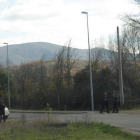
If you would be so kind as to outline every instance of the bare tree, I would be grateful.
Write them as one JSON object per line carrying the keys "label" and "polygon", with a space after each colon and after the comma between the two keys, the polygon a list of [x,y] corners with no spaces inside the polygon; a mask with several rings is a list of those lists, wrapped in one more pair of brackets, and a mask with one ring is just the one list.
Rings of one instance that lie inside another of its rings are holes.
{"label": "bare tree", "polygon": [[64,57],[65,63],[64,62],[65,66],[65,70],[64,68],[65,72],[65,73],[67,81],[67,85],[68,93],[72,85],[71,79],[72,81],[71,76],[71,71],[75,66],[77,60],[79,60],[78,53],[73,47],[72,49],[72,41],[70,40],[65,48],[66,48],[65,59]]}
{"label": "bare tree", "polygon": [[[137,55],[139,51],[138,46],[139,46],[138,43],[139,45],[138,37],[138,33],[136,29],[131,27],[126,27],[128,28],[124,28],[121,34],[120,39],[120,45],[122,49],[122,62],[123,68],[128,66],[132,62],[136,64],[137,62],[138,55]],[[118,69],[118,47],[117,43],[116,38],[110,38],[109,44],[108,45],[111,51],[110,55],[111,65],[114,66],[115,69]]]}
{"label": "bare tree", "polygon": [[[93,60],[96,64],[97,63],[102,59],[103,55],[102,49],[104,48],[104,45],[102,41],[100,39],[99,41],[95,40],[94,44],[92,44],[91,54],[92,58],[92,62]],[[93,47],[94,45],[94,49]]]}
{"label": "bare tree", "polygon": [[[100,40],[95,40],[92,45],[91,53],[92,59],[91,58],[92,62],[92,66],[95,67],[100,66],[100,68],[104,67],[107,63],[105,63],[109,60],[105,59],[108,57],[108,53],[107,52],[109,51],[106,51],[105,46],[105,45],[102,38],[98,39]],[[94,45],[94,49],[93,47]]]}
{"label": "bare tree", "polygon": [[56,94],[57,92],[58,104],[60,108],[61,105],[60,98],[60,94],[61,96],[64,90],[63,89],[64,72],[64,57],[65,49],[64,47],[56,54],[55,58],[56,56],[56,61],[53,67],[53,78],[55,86],[57,91]]}
{"label": "bare tree", "polygon": [[22,108],[25,109],[25,104],[27,97],[27,86],[28,82],[27,81],[29,76],[31,72],[31,66],[26,64],[21,65],[23,66],[16,66],[18,67],[14,68],[13,72],[14,76],[14,83],[16,87],[18,93],[22,95],[18,95],[20,96],[20,100],[22,104]]}
{"label": "bare tree", "polygon": [[[140,27],[140,22],[139,15],[129,14],[130,15],[126,14],[121,17],[121,18],[127,25],[137,28],[135,29],[139,29]],[[139,8],[140,6],[140,0],[134,0],[134,2]]]}
{"label": "bare tree", "polygon": [[[56,90],[57,88],[58,98],[58,105],[61,106],[62,99],[65,105],[65,109],[66,107],[67,102],[68,104],[68,98],[69,100],[70,93],[72,86],[72,73],[71,75],[72,70],[75,66],[77,60],[79,60],[76,50],[77,49],[71,48],[72,44],[71,40],[70,40],[67,45],[62,48],[56,55],[56,62],[54,66],[54,71],[55,77],[54,75]],[[63,99],[60,98],[62,97]]]}
{"label": "bare tree", "polygon": [[115,39],[113,38],[109,38],[109,43],[108,44],[110,51],[110,57],[109,55],[110,59],[110,60],[112,68],[117,69],[118,69],[118,48],[116,38]]}
{"label": "bare tree", "polygon": [[[39,76],[37,76],[38,78],[39,88],[38,86],[39,90],[39,100],[37,100],[41,103],[40,104],[41,107],[46,106],[48,99],[49,98],[48,95],[49,76],[47,75],[48,73],[47,68],[49,67],[48,64],[49,62],[44,60],[45,55],[43,55],[41,60],[40,61],[40,66],[35,68],[39,70],[40,71],[36,71],[35,74]],[[47,98],[47,102],[46,100]]]}

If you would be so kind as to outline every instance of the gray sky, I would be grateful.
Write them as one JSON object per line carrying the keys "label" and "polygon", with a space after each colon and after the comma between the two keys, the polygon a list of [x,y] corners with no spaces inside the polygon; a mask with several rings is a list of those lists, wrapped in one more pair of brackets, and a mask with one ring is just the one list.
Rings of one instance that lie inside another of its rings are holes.
{"label": "gray sky", "polygon": [[128,13],[138,13],[138,9],[132,0],[0,0],[0,46],[3,46],[4,41],[10,43],[8,44],[13,44],[31,42],[48,42],[56,44],[63,45],[70,39],[72,39],[73,47],[84,49],[88,47],[87,44],[87,36],[86,19],[86,15],[80,13],[83,11],[87,11],[89,14],[89,21],[90,41],[92,42],[97,39],[102,38],[106,40],[110,34],[115,34],[116,28],[118,26],[122,29],[123,22],[119,18],[119,16]]}

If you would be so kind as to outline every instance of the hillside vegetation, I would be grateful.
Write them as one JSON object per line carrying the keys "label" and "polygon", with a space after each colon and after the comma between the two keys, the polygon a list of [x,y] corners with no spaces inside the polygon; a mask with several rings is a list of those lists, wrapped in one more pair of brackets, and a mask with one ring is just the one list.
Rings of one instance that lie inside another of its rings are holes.
{"label": "hillside vegetation", "polygon": [[[89,66],[89,62],[80,60],[77,49],[73,49],[70,41],[66,47],[61,48],[54,54],[54,59],[46,60],[44,56],[34,61],[15,66],[10,66],[10,79],[11,101],[11,108],[29,109],[42,110],[91,110],[91,96],[90,83]],[[109,107],[111,110],[112,106],[113,98],[112,94],[115,92],[119,97],[119,60],[117,51],[118,47],[114,39],[110,40],[108,48],[110,48],[109,53],[105,53],[102,48],[91,50],[91,56],[93,87],[93,94],[94,104],[95,110],[99,110],[101,106],[101,101],[103,94],[105,91],[108,93]],[[121,37],[120,44],[122,48],[122,61],[123,83],[123,87],[125,103],[123,107],[128,109],[129,108],[134,108],[139,105],[140,101],[140,66],[139,64],[140,60],[138,40],[138,36],[132,28],[128,28],[128,33],[124,32]],[[4,100],[5,104],[8,105],[8,98],[7,75],[7,71],[0,65],[0,95],[2,100]],[[132,35],[134,40],[129,40]],[[109,59],[105,59],[107,54]]]}
{"label": "hillside vegetation", "polygon": [[[27,63],[31,61],[34,61],[42,59],[43,55],[45,60],[52,59],[54,59],[55,55],[59,50],[63,48],[63,46],[58,45],[45,42],[35,42],[31,43],[25,43],[21,44],[9,45],[9,56],[10,64],[11,66],[15,65],[19,65],[25,63]],[[4,65],[6,65],[7,59],[7,46],[3,46],[5,47],[0,47],[0,63]],[[77,54],[81,61],[82,60],[88,60],[88,49],[74,49],[79,53]],[[101,49],[106,53],[108,53],[110,51],[106,49]],[[98,48],[94,48],[95,51],[99,49]],[[106,56],[106,59],[108,59],[108,56]]]}

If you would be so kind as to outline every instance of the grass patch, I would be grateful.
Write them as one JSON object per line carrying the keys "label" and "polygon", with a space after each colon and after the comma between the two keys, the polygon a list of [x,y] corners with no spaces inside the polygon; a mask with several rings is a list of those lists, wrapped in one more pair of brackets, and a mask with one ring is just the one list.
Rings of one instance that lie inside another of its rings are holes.
{"label": "grass patch", "polygon": [[125,132],[120,129],[119,128],[108,125],[106,125],[102,123],[73,123],[69,124],[65,127],[47,127],[47,121],[45,120],[36,120],[32,122],[30,122],[22,123],[18,121],[12,122],[14,121],[8,121],[5,123],[1,123],[0,126],[1,131],[0,132],[0,140],[140,140],[140,137],[134,135],[130,133]]}

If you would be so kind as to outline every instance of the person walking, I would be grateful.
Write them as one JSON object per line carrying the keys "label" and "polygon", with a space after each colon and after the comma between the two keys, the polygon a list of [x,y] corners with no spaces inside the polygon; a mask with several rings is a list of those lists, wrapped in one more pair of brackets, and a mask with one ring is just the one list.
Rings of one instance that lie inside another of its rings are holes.
{"label": "person walking", "polygon": [[5,118],[5,106],[2,100],[0,100],[0,111],[3,117],[4,123],[6,119]]}
{"label": "person walking", "polygon": [[106,106],[107,112],[108,113],[109,113],[108,102],[107,96],[107,92],[105,92],[102,99],[102,106],[100,111],[101,115],[104,108],[104,106]]}
{"label": "person walking", "polygon": [[117,93],[114,92],[113,95],[113,112],[111,113],[118,113],[118,97]]}

